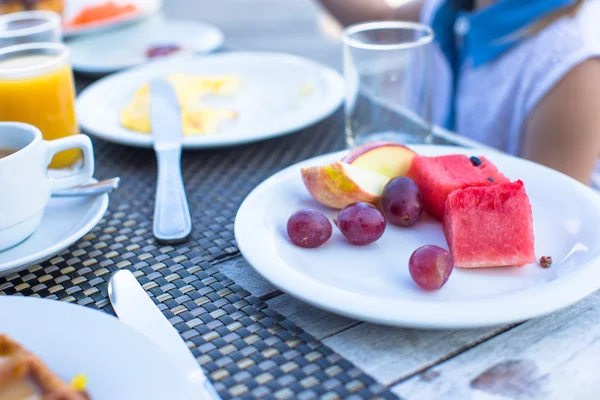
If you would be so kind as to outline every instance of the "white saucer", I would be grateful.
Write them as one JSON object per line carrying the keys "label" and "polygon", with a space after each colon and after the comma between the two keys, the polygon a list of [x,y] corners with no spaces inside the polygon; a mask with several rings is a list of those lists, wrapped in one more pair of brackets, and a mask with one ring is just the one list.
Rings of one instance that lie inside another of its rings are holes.
{"label": "white saucer", "polygon": [[554,262],[548,270],[536,264],[517,267],[466,269],[455,268],[443,289],[435,292],[426,292],[418,288],[408,273],[408,260],[413,251],[423,245],[432,244],[447,248],[441,223],[426,215],[412,228],[401,228],[389,225],[381,239],[369,246],[351,246],[334,226],[331,241],[316,249],[302,249],[291,244],[285,229],[289,216],[296,210],[307,207],[319,210],[332,219],[338,214],[335,210],[325,208],[312,199],[302,182],[300,167],[329,164],[342,158],[343,153],[328,154],[290,167],[272,176],[253,191],[242,204],[235,221],[235,237],[241,253],[254,268],[276,286],[288,293],[324,309],[358,319],[383,324],[409,327],[454,329],[501,325],[544,315],[572,304],[600,289],[600,197],[588,187],[558,172],[531,162],[488,150],[424,145],[412,147],[417,153],[428,156],[458,153],[487,156],[508,178],[523,180],[532,205],[536,256],[552,256]]}
{"label": "white saucer", "polygon": [[224,37],[221,30],[212,25],[192,21],[178,20],[166,20],[158,15],[137,24],[108,32],[79,38],[68,42],[71,49],[71,60],[73,69],[80,72],[94,74],[106,74],[152,61],[146,57],[146,51],[149,47],[163,45],[176,45],[182,48],[182,51],[169,57],[179,57],[199,53],[208,53],[220,47],[223,43]]}
{"label": "white saucer", "polygon": [[48,259],[76,242],[91,230],[100,220],[106,211],[109,203],[108,194],[95,197],[63,198],[52,198],[46,208],[39,228],[28,238],[17,246],[0,252],[0,276],[4,276],[10,273],[19,271]]}
{"label": "white saucer", "polygon": [[88,383],[87,388],[91,398],[96,400],[171,399],[175,400],[194,399],[193,394],[184,374],[173,359],[141,334],[133,330],[114,317],[96,310],[59,301],[18,296],[0,296],[0,334],[5,333],[36,355],[55,373],[67,383],[77,374],[85,374]]}
{"label": "white saucer", "polygon": [[[135,4],[141,11],[133,15],[130,15],[124,18],[118,17],[108,20],[91,23],[84,26],[72,27],[63,27],[63,37],[68,38],[83,35],[102,32],[114,29],[125,25],[132,24],[140,20],[158,12],[162,8],[163,0],[130,0],[129,2]],[[72,0],[66,2],[65,16],[65,20],[70,20],[84,7],[91,4],[99,4],[98,0]]]}

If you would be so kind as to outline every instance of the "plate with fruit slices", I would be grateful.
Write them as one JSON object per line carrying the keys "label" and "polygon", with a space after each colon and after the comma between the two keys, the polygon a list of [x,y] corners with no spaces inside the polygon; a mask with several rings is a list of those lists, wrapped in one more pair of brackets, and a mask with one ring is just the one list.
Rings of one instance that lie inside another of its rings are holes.
{"label": "plate with fruit slices", "polygon": [[77,1],[67,1],[64,12],[63,31],[63,37],[68,38],[111,30],[126,25],[131,24],[156,13],[162,8],[163,0],[79,0]]}
{"label": "plate with fruit slices", "polygon": [[424,328],[471,328],[512,323],[547,314],[573,304],[600,288],[600,197],[588,187],[562,174],[532,162],[487,150],[425,145],[407,147],[386,143],[378,143],[357,148],[352,151],[328,154],[305,161],[285,169],[259,185],[244,201],[235,221],[235,236],[241,252],[248,262],[271,283],[293,296],[326,310],[356,319],[389,325]]}

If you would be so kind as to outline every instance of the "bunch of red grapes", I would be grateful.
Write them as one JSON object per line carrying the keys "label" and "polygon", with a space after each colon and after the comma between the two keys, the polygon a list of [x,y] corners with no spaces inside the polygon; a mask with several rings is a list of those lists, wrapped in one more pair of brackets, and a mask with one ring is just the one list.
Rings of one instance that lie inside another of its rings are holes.
{"label": "bunch of red grapes", "polygon": [[[420,189],[409,177],[399,177],[391,180],[384,189],[381,200],[382,211],[369,203],[359,202],[348,205],[341,210],[334,222],[340,231],[349,242],[355,245],[366,245],[374,242],[382,236],[386,228],[387,222],[400,227],[409,227],[415,225],[421,217],[423,210],[423,198]],[[409,258],[409,271],[412,278],[420,287],[426,290],[436,290],[441,288],[447,281],[453,269],[453,258],[447,250],[433,245],[429,245],[418,248]],[[332,224],[326,216],[316,210],[308,209],[302,209],[292,214],[287,223],[287,232],[290,239],[295,245],[305,248],[313,248],[321,246],[329,240],[332,235]]]}

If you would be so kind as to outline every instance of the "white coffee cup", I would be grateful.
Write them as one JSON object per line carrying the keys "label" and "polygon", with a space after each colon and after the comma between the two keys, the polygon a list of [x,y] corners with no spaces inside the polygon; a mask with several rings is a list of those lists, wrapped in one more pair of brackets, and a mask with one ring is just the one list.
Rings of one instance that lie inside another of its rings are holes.
{"label": "white coffee cup", "polygon": [[[30,236],[40,224],[44,210],[50,198],[52,193],[86,183],[92,178],[94,170],[94,160],[92,143],[86,135],[76,135],[50,141],[44,141],[40,131],[35,127],[27,124],[14,122],[0,122],[0,149],[16,149],[17,151],[0,159],[0,252],[21,242]],[[72,173],[60,178],[50,177],[48,171],[48,166],[54,155],[62,151],[77,148],[82,150],[84,157],[83,166]]]}

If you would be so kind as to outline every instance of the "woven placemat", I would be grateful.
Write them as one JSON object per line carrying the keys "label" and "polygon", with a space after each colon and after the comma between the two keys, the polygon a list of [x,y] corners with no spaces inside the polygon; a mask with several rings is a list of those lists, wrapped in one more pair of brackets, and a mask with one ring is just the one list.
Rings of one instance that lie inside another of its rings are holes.
{"label": "woven placemat", "polygon": [[245,196],[264,179],[289,165],[312,156],[343,148],[343,118],[339,112],[327,120],[294,135],[242,147],[205,151],[184,152],[182,165],[195,231],[189,242],[179,246],[161,246],[151,237],[156,171],[155,157],[152,151],[121,146],[94,140],[97,162],[96,177],[100,179],[116,176],[122,177],[122,187],[112,195],[108,212],[99,224],[79,242],[50,260],[27,270],[0,279],[0,294],[35,296],[72,302],[113,313],[107,297],[107,284],[112,272],[124,268],[130,269],[183,337],[223,398],[331,399],[396,398],[391,392],[336,353],[277,313],[219,271],[220,261],[239,256],[233,234],[234,217]]}

